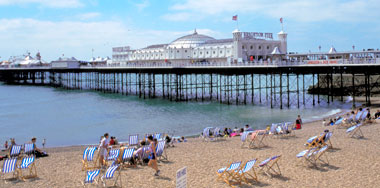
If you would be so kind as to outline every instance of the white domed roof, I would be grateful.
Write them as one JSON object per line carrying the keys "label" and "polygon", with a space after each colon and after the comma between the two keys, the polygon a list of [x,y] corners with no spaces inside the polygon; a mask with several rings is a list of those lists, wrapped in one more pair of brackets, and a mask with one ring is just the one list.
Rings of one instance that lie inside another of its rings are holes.
{"label": "white domed roof", "polygon": [[215,39],[206,35],[198,34],[195,29],[193,34],[188,35],[178,38],[168,45],[169,48],[189,48],[199,46],[200,44],[204,44],[207,41],[211,40],[215,40]]}

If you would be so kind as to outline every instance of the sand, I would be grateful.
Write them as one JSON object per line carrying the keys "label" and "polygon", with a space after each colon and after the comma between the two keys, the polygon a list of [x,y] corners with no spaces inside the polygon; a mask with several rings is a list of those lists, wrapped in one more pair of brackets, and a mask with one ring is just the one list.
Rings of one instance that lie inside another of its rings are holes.
{"label": "sand", "polygon": [[[279,164],[283,175],[271,177],[263,174],[258,174],[259,182],[252,185],[243,184],[239,187],[359,187],[380,187],[380,123],[374,123],[366,125],[361,128],[365,138],[361,139],[349,138],[343,129],[337,129],[329,127],[333,134],[332,140],[333,148],[324,154],[328,157],[329,165],[321,166],[317,168],[309,166],[297,166],[296,154],[305,149],[304,144],[309,137],[319,134],[325,129],[320,121],[304,124],[303,130],[296,130],[296,136],[285,139],[270,137],[266,139],[268,147],[257,149],[240,148],[241,142],[239,137],[229,138],[224,141],[212,142],[205,142],[198,138],[189,139],[187,143],[177,143],[175,147],[166,149],[170,162],[159,162],[160,177],[153,177],[154,172],[151,168],[144,166],[122,170],[121,175],[123,187],[175,187],[175,172],[184,166],[188,166],[188,187],[228,187],[226,183],[216,180],[216,170],[234,161],[245,161],[256,158],[260,161],[274,155],[282,155]],[[50,157],[37,159],[38,178],[24,181],[12,181],[0,186],[5,187],[29,188],[34,187],[42,188],[47,187],[80,187],[86,173],[81,170],[81,158],[85,146],[75,146],[73,147],[51,148],[47,149]]]}

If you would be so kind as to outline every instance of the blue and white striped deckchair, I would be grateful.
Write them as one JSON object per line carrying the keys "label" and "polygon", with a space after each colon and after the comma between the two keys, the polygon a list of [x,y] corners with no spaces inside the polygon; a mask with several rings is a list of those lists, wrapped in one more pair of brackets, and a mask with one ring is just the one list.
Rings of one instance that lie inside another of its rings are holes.
{"label": "blue and white striped deckchair", "polygon": [[32,144],[24,144],[24,154],[27,155],[34,155],[35,154],[34,151],[34,144],[30,143]]}
{"label": "blue and white striped deckchair", "polygon": [[[35,161],[35,157],[33,156],[29,157],[25,157],[23,158],[21,163],[18,167],[18,175],[21,179],[25,180],[27,178],[33,178],[37,177],[37,172],[36,167],[34,161]],[[26,169],[24,170],[28,169],[29,171],[29,175],[27,176],[25,176],[22,174],[22,170]]]}
{"label": "blue and white striped deckchair", "polygon": [[158,140],[160,140],[162,135],[161,133],[157,133],[153,135],[154,138]]}
{"label": "blue and white striped deckchair", "polygon": [[247,138],[249,134],[250,134],[254,131],[246,131],[242,133],[241,138],[242,143],[241,147],[243,148],[246,142],[248,142]]}
{"label": "blue and white striped deckchair", "polygon": [[[264,171],[263,172],[268,175],[272,175],[272,173],[279,175],[281,175],[281,171],[279,165],[278,166],[278,161],[281,157],[281,155],[278,155],[268,158],[260,163],[259,165],[260,169],[261,167],[260,172]],[[276,165],[277,166],[277,170],[272,166]]]}
{"label": "blue and white striped deckchair", "polygon": [[331,132],[327,132],[325,135],[324,140],[323,138],[322,143],[323,147],[324,145],[328,145],[329,148],[333,148],[333,146],[331,142],[331,138],[333,133]]}
{"label": "blue and white striped deckchair", "polygon": [[[236,177],[237,175],[240,179],[240,183],[239,181],[240,184],[242,180],[243,181],[247,183],[249,183],[247,179],[247,175],[251,177],[254,181],[258,182],[258,180],[256,172],[254,168],[255,162],[256,164],[257,159],[253,159],[253,160],[248,161],[241,170],[239,170],[235,171]],[[254,173],[249,173],[251,171]]]}
{"label": "blue and white striped deckchair", "polygon": [[85,177],[84,182],[81,183],[85,186],[87,184],[91,184],[95,182],[96,185],[98,182],[97,178],[96,180],[95,178],[99,175],[100,171],[99,169],[94,169],[96,170],[91,170],[86,172],[86,176]]}
{"label": "blue and white striped deckchair", "polygon": [[224,167],[220,169],[216,172],[218,176],[217,180],[222,180],[226,182],[227,184],[231,186],[230,180],[233,179],[234,179],[238,182],[240,180],[235,177],[237,176],[234,176],[236,171],[239,169],[242,162],[240,160],[239,162],[235,162],[231,163],[229,167]]}
{"label": "blue and white striped deckchair", "polygon": [[[132,159],[134,150],[136,149],[133,148],[125,148],[122,156],[122,161],[124,164],[127,163]],[[125,166],[127,165],[122,165]]]}
{"label": "blue and white striped deckchair", "polygon": [[360,119],[360,122],[364,123],[367,118],[368,112],[368,110],[365,110],[362,115]]}
{"label": "blue and white striped deckchair", "polygon": [[314,151],[318,148],[317,147],[313,147],[315,148],[312,148],[302,151],[295,156],[299,159],[305,159],[303,160],[311,163],[312,163],[312,159]]}
{"label": "blue and white striped deckchair", "polygon": [[[97,160],[94,160],[95,152],[97,149],[97,147],[93,146],[89,146],[91,147],[88,147],[84,150],[82,162],[83,164],[82,169],[83,171],[86,170],[97,168],[96,163]],[[92,162],[93,164],[93,165],[91,168],[89,162]]]}
{"label": "blue and white striped deckchair", "polygon": [[203,131],[203,137],[204,141],[211,141],[212,139],[210,136],[210,132],[212,128],[213,130],[213,127],[206,127]]}
{"label": "blue and white striped deckchair", "polygon": [[357,112],[356,116],[355,117],[355,121],[360,121],[360,119],[362,115],[364,110]]}
{"label": "blue and white striped deckchair", "polygon": [[[103,182],[103,186],[106,187],[106,181],[109,180],[116,178],[115,179],[113,186],[115,186],[113,187],[117,186],[117,180],[120,180],[120,185],[118,186],[122,187],[122,184],[120,176],[121,168],[118,168],[121,166],[119,165],[111,165],[104,174],[101,178],[102,182]],[[116,177],[114,177],[114,175],[117,169],[119,169],[118,171],[118,173]]]}
{"label": "blue and white striped deckchair", "polygon": [[334,124],[336,127],[341,126],[339,125],[343,124],[343,118],[341,118],[337,120]]}
{"label": "blue and white striped deckchair", "polygon": [[21,149],[22,146],[20,145],[13,145],[11,148],[10,152],[9,153],[8,158],[18,157],[20,155]]}
{"label": "blue and white striped deckchair", "polygon": [[13,178],[14,178],[18,177],[16,175],[16,168],[17,158],[9,158],[4,161],[2,169],[0,171],[1,178],[4,182],[5,180],[5,174],[13,172]]}
{"label": "blue and white striped deckchair", "polygon": [[150,152],[149,154],[150,147],[148,146],[144,146],[142,149],[142,155],[139,155],[139,160],[141,165],[142,164],[143,166],[144,162],[144,159],[148,159],[149,157]]}
{"label": "blue and white striped deckchair", "polygon": [[157,160],[161,160],[163,159],[168,160],[166,153],[164,149],[165,149],[165,142],[166,142],[164,139],[163,141],[159,141],[156,148],[156,154]]}
{"label": "blue and white striped deckchair", "polygon": [[364,136],[361,130],[360,129],[360,128],[362,124],[360,123],[358,124],[353,126],[347,129],[346,132],[349,136],[353,138],[355,137],[359,138],[363,138]]}
{"label": "blue and white striped deckchair", "polygon": [[313,152],[314,158],[314,163],[316,166],[318,161],[319,161],[326,164],[330,163],[328,161],[328,159],[326,155],[325,154],[326,161],[322,160],[321,158],[327,150],[328,149],[328,145],[326,145],[324,146],[318,150],[317,150]]}
{"label": "blue and white striped deckchair", "polygon": [[118,158],[120,153],[120,149],[111,149],[109,152],[107,157],[107,161],[116,161]]}
{"label": "blue and white striped deckchair", "polygon": [[129,144],[128,142],[129,146],[137,146],[139,144],[138,141],[138,134],[134,135],[129,135]]}
{"label": "blue and white striped deckchair", "polygon": [[213,131],[213,135],[215,139],[216,140],[220,138],[221,137],[220,132],[220,128],[219,127],[215,127],[215,129]]}

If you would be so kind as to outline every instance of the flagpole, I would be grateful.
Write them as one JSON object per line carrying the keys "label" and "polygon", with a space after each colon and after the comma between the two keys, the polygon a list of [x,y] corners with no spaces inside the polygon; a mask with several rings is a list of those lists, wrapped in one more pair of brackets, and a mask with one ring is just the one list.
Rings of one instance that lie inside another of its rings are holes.
{"label": "flagpole", "polygon": [[238,17],[236,21],[237,25],[237,30],[239,30]]}

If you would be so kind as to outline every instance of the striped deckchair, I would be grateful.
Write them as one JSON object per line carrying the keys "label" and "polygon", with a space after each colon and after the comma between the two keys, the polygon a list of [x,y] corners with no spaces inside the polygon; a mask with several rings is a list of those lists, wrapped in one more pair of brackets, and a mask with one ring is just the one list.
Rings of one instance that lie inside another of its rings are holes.
{"label": "striped deckchair", "polygon": [[17,176],[16,172],[16,168],[17,158],[9,158],[4,161],[2,169],[0,171],[1,178],[4,182],[6,181],[5,176],[5,174],[12,173],[13,171],[13,175],[12,177],[14,180]]}
{"label": "striped deckchair", "polygon": [[157,133],[153,135],[153,139],[154,138],[158,140],[162,139],[161,138],[161,133]]}
{"label": "striped deckchair", "polygon": [[364,136],[361,130],[360,129],[360,128],[362,124],[361,123],[356,125],[355,125],[347,129],[346,132],[350,137],[355,138],[353,137],[359,138],[363,138]]}
{"label": "striped deckchair", "polygon": [[[312,148],[302,151],[296,155],[297,159],[299,159],[300,163],[302,161],[305,161],[310,163],[314,162],[312,160],[314,151],[317,150],[317,147],[313,147],[315,148]],[[302,160],[303,159],[305,160]]]}
{"label": "striped deckchair", "polygon": [[125,148],[123,152],[122,159],[122,163],[124,164],[123,167],[127,167],[129,163],[133,156],[134,150],[136,149],[132,148]]}
{"label": "striped deckchair", "polygon": [[229,167],[224,167],[220,169],[216,172],[218,176],[217,180],[222,180],[226,182],[229,186],[231,186],[231,182],[230,181],[234,179],[237,183],[241,179],[237,179],[239,178],[235,176],[235,172],[239,169],[242,162],[240,160],[239,162],[235,162],[231,163]]}
{"label": "striped deckchair", "polygon": [[149,153],[147,152],[151,149],[150,148],[149,146],[144,146],[142,150],[142,155],[139,156],[139,161],[142,166],[144,163],[144,159],[148,159],[149,157]]}
{"label": "striped deckchair", "polygon": [[355,117],[355,121],[358,121],[356,122],[360,121],[361,117],[363,113],[363,110],[358,112],[357,113]]}
{"label": "striped deckchair", "polygon": [[[23,158],[21,163],[18,167],[18,175],[21,179],[25,180],[27,178],[36,178],[37,176],[37,170],[34,161],[35,161],[35,157],[33,156],[29,157],[25,157]],[[24,170],[29,170],[29,175],[25,176],[24,176],[22,172]]]}
{"label": "striped deckchair", "polygon": [[159,141],[156,148],[156,154],[157,160],[161,160],[162,161],[163,159],[168,160],[166,152],[164,149],[165,149],[165,142],[166,142],[164,139],[163,141]]}
{"label": "striped deckchair", "polygon": [[98,184],[98,179],[100,178],[96,179],[95,178],[99,175],[100,171],[99,169],[94,169],[96,170],[91,170],[86,172],[86,175],[84,181],[82,183],[83,186],[85,186],[89,184],[96,183],[94,184]]}
{"label": "striped deckchair", "polygon": [[[240,183],[239,181],[240,185],[242,181],[243,181],[248,184],[249,183],[247,177],[248,176],[250,176],[254,181],[258,182],[258,180],[256,172],[254,168],[255,162],[256,164],[257,159],[252,159],[254,160],[247,161],[243,168],[242,169],[235,172],[235,173],[240,179]],[[251,171],[252,171],[252,173],[248,173]]]}
{"label": "striped deckchair", "polygon": [[[82,169],[83,171],[86,170],[97,168],[98,168],[96,164],[97,160],[96,160],[97,158],[96,157],[94,161],[95,152],[97,149],[97,147],[93,146],[89,146],[91,147],[88,147],[84,150],[82,162],[83,164]],[[90,163],[93,163],[91,167]]]}
{"label": "striped deckchair", "polygon": [[[281,171],[279,165],[278,166],[278,161],[281,157],[281,155],[278,155],[268,158],[260,163],[259,166],[261,168],[259,172],[263,172],[268,175],[272,176],[273,173],[277,175],[281,175]],[[277,171],[274,167],[275,164],[277,167]]]}
{"label": "striped deckchair", "polygon": [[27,155],[35,155],[34,148],[34,144],[32,143],[28,144],[24,144],[24,154]]}
{"label": "striped deckchair", "polygon": [[365,110],[360,118],[361,119],[359,119],[362,124],[365,123],[366,118],[367,120],[368,110]]}
{"label": "striped deckchair", "polygon": [[[318,161],[319,161],[325,164],[328,164],[329,163],[328,160],[327,156],[325,155],[324,154],[327,150],[328,149],[328,145],[326,145],[324,146],[318,150],[313,152],[314,157],[313,161],[314,159],[314,163],[316,166]],[[320,158],[323,156],[326,156],[325,158],[327,160],[325,161]]]}
{"label": "striped deckchair", "polygon": [[[101,178],[102,182],[103,182],[103,186],[106,187],[106,183],[108,180],[115,179],[114,183],[113,184],[114,187],[118,186],[117,182],[119,180],[120,180],[120,184],[119,186],[122,187],[122,181],[120,177],[121,168],[119,168],[121,166],[117,164],[118,165],[111,165],[104,174]],[[116,170],[118,171],[116,177],[114,177],[114,173],[115,175]],[[118,169],[120,170],[118,170],[116,169]]]}
{"label": "striped deckchair", "polygon": [[203,137],[204,141],[212,141],[212,138],[210,136],[210,132],[212,128],[213,130],[213,127],[206,127],[203,131]]}
{"label": "striped deckchair", "polygon": [[321,140],[321,142],[322,146],[327,145],[328,145],[329,148],[333,148],[333,146],[331,142],[331,138],[333,133],[331,132],[327,132],[324,137],[325,138]]}
{"label": "striped deckchair", "polygon": [[220,134],[220,129],[221,128],[217,127],[213,130],[213,136],[215,140],[219,140],[217,139],[222,138]]}
{"label": "striped deckchair", "polygon": [[250,134],[254,131],[246,131],[242,133],[241,138],[242,143],[241,147],[243,148],[246,142],[247,143],[248,142],[247,138],[249,134]]}
{"label": "striped deckchair", "polygon": [[138,141],[138,134],[134,135],[129,135],[129,144],[128,142],[129,146],[137,146],[139,144]]}
{"label": "striped deckchair", "polygon": [[257,130],[252,133],[249,145],[249,148],[253,149],[254,148],[259,148],[264,147],[267,145],[264,142],[264,138],[265,140],[267,133],[266,135],[266,130]]}
{"label": "striped deckchair", "polygon": [[13,145],[10,150],[9,155],[8,153],[8,158],[18,157],[19,156],[21,152],[21,147],[23,146],[19,145]]}
{"label": "striped deckchair", "polygon": [[119,158],[120,150],[121,149],[111,149],[109,152],[106,160],[108,161],[112,161],[117,162],[118,158]]}
{"label": "striped deckchair", "polygon": [[293,131],[291,127],[292,127],[293,122],[284,122],[286,123],[282,123],[282,127],[283,135],[286,136],[295,136],[295,131]]}

